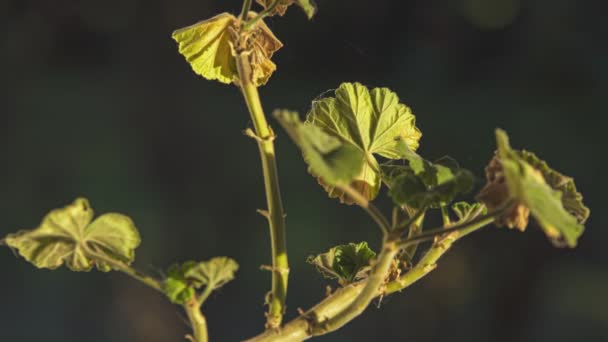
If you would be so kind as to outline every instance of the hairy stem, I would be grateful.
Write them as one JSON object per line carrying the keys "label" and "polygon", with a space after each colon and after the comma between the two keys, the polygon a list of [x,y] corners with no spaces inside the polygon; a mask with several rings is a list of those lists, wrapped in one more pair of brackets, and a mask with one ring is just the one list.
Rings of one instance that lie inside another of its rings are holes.
{"label": "hairy stem", "polygon": [[272,253],[272,283],[271,292],[268,299],[267,327],[274,328],[280,326],[285,309],[289,269],[286,245],[284,212],[280,192],[274,145],[274,133],[268,124],[263,111],[257,87],[251,82],[251,68],[247,56],[243,53],[237,56],[237,65],[240,81],[240,87],[251,116],[253,122],[259,149],[263,172],[268,211],[264,213],[269,222]]}
{"label": "hairy stem", "polygon": [[193,342],[208,342],[208,336],[206,319],[201,312],[200,307],[202,303],[195,298],[194,298],[189,301],[183,305],[185,311],[192,327],[193,332],[193,336],[186,337]]}

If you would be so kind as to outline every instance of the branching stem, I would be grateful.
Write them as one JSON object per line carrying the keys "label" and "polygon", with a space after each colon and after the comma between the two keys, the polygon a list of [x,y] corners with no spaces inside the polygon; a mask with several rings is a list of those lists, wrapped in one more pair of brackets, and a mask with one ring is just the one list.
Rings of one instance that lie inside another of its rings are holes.
{"label": "branching stem", "polygon": [[[279,330],[269,330],[247,341],[250,342],[273,342],[302,341],[314,336],[331,332],[339,328],[359,315],[374,297],[381,295],[385,295],[402,290],[427,274],[435,268],[437,260],[449,249],[456,240],[493,222],[494,218],[502,213],[504,208],[448,229],[441,228],[430,230],[437,239],[416,266],[397,279],[392,281],[381,287],[375,287],[385,281],[391,262],[400,248],[389,241],[385,244],[372,273],[367,280],[344,287],[325,299],[310,310],[285,325]],[[400,245],[409,245],[421,242],[420,237],[428,238],[427,233],[402,241]],[[361,308],[361,304],[368,304]]]}
{"label": "branching stem", "polygon": [[237,67],[239,75],[239,84],[253,122],[261,159],[268,210],[267,216],[269,223],[272,254],[272,286],[268,302],[269,307],[267,315],[267,327],[275,328],[280,326],[285,309],[288,281],[288,275],[289,269],[286,244],[284,214],[280,191],[274,144],[274,133],[268,124],[264,114],[257,88],[252,82],[251,67],[246,53],[237,54]]}
{"label": "branching stem", "polygon": [[193,336],[187,336],[192,342],[207,342],[208,338],[207,325],[206,320],[200,309],[202,303],[195,297],[183,305],[184,309],[191,324],[193,332]]}

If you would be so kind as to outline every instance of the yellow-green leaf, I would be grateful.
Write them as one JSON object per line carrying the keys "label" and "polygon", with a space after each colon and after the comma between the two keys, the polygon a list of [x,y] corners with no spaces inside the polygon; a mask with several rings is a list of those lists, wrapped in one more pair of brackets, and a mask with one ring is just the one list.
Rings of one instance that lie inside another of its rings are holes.
{"label": "yellow-green leaf", "polygon": [[[239,31],[240,21],[230,13],[223,13],[214,17],[175,31],[172,36],[179,46],[179,51],[190,64],[194,72],[209,80],[215,80],[228,84],[237,82],[239,77],[236,62],[236,47],[249,58],[252,82],[257,86],[265,84],[276,69],[276,65],[271,60],[272,54],[282,47],[282,43],[278,40],[264,22],[260,21],[255,27],[244,33]],[[257,13],[249,12],[249,18],[253,17]]]}
{"label": "yellow-green leaf", "polygon": [[[380,169],[375,155],[391,159],[403,159],[403,142],[412,151],[417,150],[421,133],[415,124],[415,117],[407,106],[400,103],[399,99],[395,93],[386,88],[375,88],[370,90],[359,83],[343,83],[335,92],[335,97],[328,97],[313,102],[312,110],[308,113],[306,122],[321,128],[327,133],[347,144],[354,146],[360,150],[365,156],[365,164],[353,181],[353,186],[357,187],[370,200],[376,197],[381,186]],[[341,196],[331,188],[326,188],[330,194]]]}
{"label": "yellow-green leaf", "polygon": [[207,261],[198,263],[189,268],[185,273],[185,277],[192,282],[195,287],[199,288],[202,286],[208,286],[213,289],[217,289],[233,279],[235,274],[239,267],[235,260],[227,257],[215,257]]}
{"label": "yellow-green leaf", "polygon": [[89,271],[95,264],[100,271],[109,271],[113,268],[106,262],[107,260],[128,265],[134,260],[134,250],[140,243],[139,233],[129,217],[112,212],[101,216],[91,223],[94,214],[86,199],[80,198],[75,200],[72,204],[60,209],[55,209],[46,215],[39,227],[33,230],[27,230],[8,235],[4,240],[7,245],[18,250],[19,254],[38,268],[44,268],[55,269],[65,263],[68,268],[74,271]]}
{"label": "yellow-green leaf", "polygon": [[350,144],[345,144],[338,139],[325,133],[318,127],[301,121],[297,113],[285,110],[277,110],[273,113],[277,119],[301,150],[304,158],[309,166],[311,173],[322,178],[327,186],[332,186],[340,184],[346,185],[350,183],[354,177],[358,175],[363,163],[364,156],[362,152],[354,146]]}
{"label": "yellow-green leaf", "polygon": [[[489,185],[486,185],[484,198],[486,202],[493,206],[498,199],[486,194],[490,193],[503,197],[502,201],[515,201],[515,207],[521,211],[522,207],[530,212],[553,243],[558,246],[567,246],[572,247],[576,246],[577,240],[583,232],[584,228],[582,224],[588,215],[588,210],[582,203],[580,194],[568,194],[567,189],[575,189],[574,184],[570,179],[560,174],[563,181],[556,182],[548,177],[549,175],[556,176],[556,172],[550,169],[544,162],[540,163],[536,157],[516,151],[511,148],[507,134],[502,130],[498,129],[496,135],[498,150],[495,162],[501,169],[494,173],[505,179],[507,194],[502,191],[489,191],[493,186],[488,177]],[[564,194],[568,197],[576,197],[577,201],[568,200],[563,202]],[[496,186],[500,186],[501,180],[495,179]],[[581,212],[585,213],[579,218],[575,215]],[[572,185],[566,187],[560,186],[568,183]],[[524,225],[519,227],[523,231]],[[514,213],[506,213],[510,215]]]}
{"label": "yellow-green leaf", "polygon": [[234,16],[228,13],[222,13],[207,20],[202,21],[187,27],[179,29],[173,32],[172,37],[179,45],[179,51],[186,59],[190,64],[194,72],[209,80],[217,80],[220,82],[228,84],[238,78],[238,73],[233,53],[234,39],[230,31],[231,29],[236,30],[237,20]]}

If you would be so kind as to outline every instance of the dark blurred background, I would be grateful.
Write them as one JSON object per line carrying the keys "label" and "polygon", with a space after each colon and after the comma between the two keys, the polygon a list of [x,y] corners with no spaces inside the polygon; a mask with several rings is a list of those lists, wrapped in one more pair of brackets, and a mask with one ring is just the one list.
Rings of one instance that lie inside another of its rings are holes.
{"label": "dark blurred background", "polygon": [[[598,1],[554,0],[380,0],[368,1],[318,0],[319,14],[309,23],[296,7],[283,18],[269,19],[268,24],[286,45],[275,57],[279,69],[261,92],[266,110],[284,106],[305,113],[312,98],[344,81],[360,81],[368,86],[390,86],[414,111],[423,134],[419,153],[431,159],[449,154],[480,176],[494,149],[493,130],[498,126],[509,131],[514,146],[535,151],[555,168],[574,177],[593,213],[577,249],[554,249],[537,227],[531,226],[526,234],[491,227],[461,242],[442,259],[437,270],[401,294],[388,297],[349,326],[318,341],[608,341],[608,258],[604,252],[608,236],[601,204],[605,145],[599,134],[606,129],[605,110],[608,70],[605,17]],[[234,257],[241,265],[237,279],[212,297],[205,306],[213,341],[236,341],[260,332],[264,323],[263,297],[270,284],[270,275],[258,268],[270,262],[267,224],[254,210],[265,206],[257,147],[240,132],[251,124],[237,88],[207,81],[193,74],[170,37],[171,31],[224,11],[239,12],[242,1],[76,0],[0,0],[0,153],[1,158],[0,235],[37,225],[48,210],[65,205],[78,196],[87,196],[98,213],[118,211],[132,216],[144,239],[137,253],[136,266],[156,275],[173,262],[223,255]],[[179,309],[149,289],[119,273],[72,273],[63,268],[57,271],[37,270],[5,248],[0,251],[1,280],[0,341],[178,342],[189,330]],[[293,144],[277,128],[280,176],[288,220],[288,243],[291,266],[288,318],[296,317],[296,308],[308,308],[324,296],[326,281],[304,262],[306,257],[340,243],[367,240],[377,249],[380,240],[374,223],[358,208],[343,206],[328,198],[311,177]]]}

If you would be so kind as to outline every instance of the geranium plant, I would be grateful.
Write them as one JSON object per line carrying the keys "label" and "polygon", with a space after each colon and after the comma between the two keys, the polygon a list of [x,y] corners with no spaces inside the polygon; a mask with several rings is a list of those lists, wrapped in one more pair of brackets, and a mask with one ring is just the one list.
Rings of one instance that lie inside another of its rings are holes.
{"label": "geranium plant", "polygon": [[[556,247],[575,247],[589,213],[572,179],[552,169],[532,152],[512,148],[506,132],[496,129],[496,151],[486,167],[486,184],[470,202],[455,200],[473,190],[474,175],[448,156],[431,161],[415,153],[423,136],[411,109],[392,91],[386,88],[369,88],[359,83],[341,83],[334,92],[314,99],[304,119],[291,110],[277,109],[272,113],[278,125],[271,129],[257,89],[267,83],[277,68],[271,58],[283,45],[264,22],[265,17],[284,14],[290,7],[299,6],[310,19],[315,15],[316,7],[312,0],[256,0],[261,11],[252,11],[252,0],[245,0],[240,14],[222,13],[172,33],[180,51],[197,75],[229,85],[241,92],[254,126],[244,131],[258,145],[264,178],[267,209],[258,211],[269,221],[271,289],[266,296],[266,323],[262,332],[248,341],[300,341],[337,330],[360,315],[376,297],[395,295],[436,268],[437,262],[456,241],[491,224],[525,231],[531,217]],[[38,268],[54,269],[64,266],[73,271],[120,271],[158,291],[185,310],[193,331],[187,338],[197,342],[208,341],[204,304],[212,292],[233,280],[238,269],[237,261],[225,256],[213,257],[205,261],[189,261],[174,264],[160,278],[144,274],[132,266],[141,236],[133,221],[123,214],[108,213],[95,217],[89,202],[82,197],[47,214],[38,227],[7,235],[1,242]],[[346,242],[305,260],[325,276],[340,286],[307,311],[299,310],[296,317],[286,317],[289,270],[285,220],[274,144],[279,126],[300,150],[308,171],[332,199],[364,209],[378,228],[382,241],[381,250],[373,251],[366,242]],[[389,216],[373,204],[374,200],[383,194],[388,195],[394,204]],[[433,228],[424,227],[425,217],[440,214],[443,224]]]}

